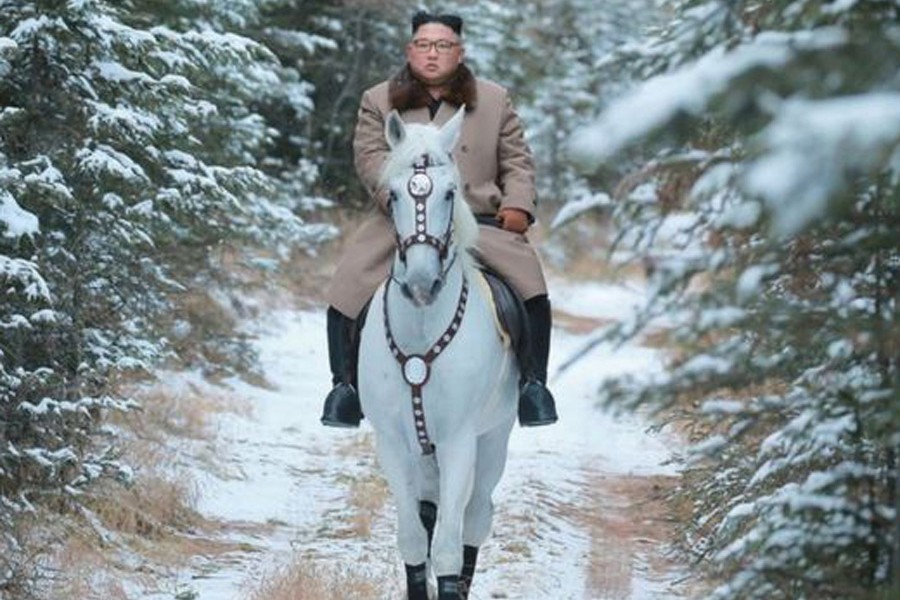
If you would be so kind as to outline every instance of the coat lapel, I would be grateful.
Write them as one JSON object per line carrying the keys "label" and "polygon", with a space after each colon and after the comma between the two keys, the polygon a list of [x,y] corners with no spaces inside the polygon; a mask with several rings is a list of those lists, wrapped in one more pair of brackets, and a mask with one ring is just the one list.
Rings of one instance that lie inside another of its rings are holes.
{"label": "coat lapel", "polygon": [[408,123],[429,124],[427,123],[431,122],[429,108],[412,108],[403,112],[403,120]]}
{"label": "coat lapel", "polygon": [[452,118],[457,111],[459,107],[452,104],[444,100],[440,105],[438,110],[432,123],[437,126],[442,126],[451,118]]}

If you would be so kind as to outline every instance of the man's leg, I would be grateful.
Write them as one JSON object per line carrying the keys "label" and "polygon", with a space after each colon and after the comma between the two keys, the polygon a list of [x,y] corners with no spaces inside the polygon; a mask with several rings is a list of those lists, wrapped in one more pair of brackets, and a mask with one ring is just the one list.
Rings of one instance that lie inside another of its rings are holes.
{"label": "man's leg", "polygon": [[520,360],[523,380],[520,393],[519,406],[519,421],[522,426],[539,426],[555,423],[558,419],[553,396],[546,387],[552,320],[550,303],[547,295],[539,295],[524,302],[528,318],[528,360]]}
{"label": "man's leg", "polygon": [[326,398],[321,421],[326,426],[349,428],[358,427],[362,416],[359,398],[355,385],[359,345],[359,339],[355,321],[329,306],[327,313],[327,331],[330,367],[334,386]]}

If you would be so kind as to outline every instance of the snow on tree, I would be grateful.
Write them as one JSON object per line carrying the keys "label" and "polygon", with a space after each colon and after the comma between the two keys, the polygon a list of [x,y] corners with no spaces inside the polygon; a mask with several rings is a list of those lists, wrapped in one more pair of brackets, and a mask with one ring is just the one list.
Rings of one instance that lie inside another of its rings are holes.
{"label": "snow on tree", "polygon": [[269,48],[234,31],[251,25],[258,16],[257,2],[109,2],[101,0],[0,0],[0,243],[0,275],[4,297],[0,307],[0,541],[0,588],[20,577],[28,559],[14,533],[16,519],[44,508],[86,511],[82,492],[99,477],[109,476],[127,482],[134,474],[119,461],[111,429],[102,427],[105,413],[130,410],[135,402],[119,395],[111,383],[123,375],[144,373],[171,353],[173,297],[210,275],[210,250],[222,241],[243,239],[270,244],[313,245],[328,231],[305,224],[294,210],[302,204],[301,186],[292,187],[295,197],[285,198],[274,176],[261,169],[275,132],[253,106],[262,97],[276,97],[302,111],[310,109],[310,89],[295,70],[282,68]]}
{"label": "snow on tree", "polygon": [[465,37],[467,41],[467,60],[475,65],[477,73],[510,88],[517,108],[526,125],[526,133],[535,155],[538,172],[537,181],[541,200],[554,205],[568,200],[589,201],[593,194],[585,178],[574,169],[566,154],[565,140],[596,116],[598,96],[610,97],[619,83],[606,77],[600,63],[607,54],[660,17],[655,0],[603,2],[602,8],[590,0],[531,0],[514,4],[497,2],[461,3],[454,7],[465,19]]}
{"label": "snow on tree", "polygon": [[[403,49],[408,36],[409,18],[413,12],[414,3],[407,0],[349,0],[341,2],[309,1],[299,3],[288,0],[262,0],[259,5],[262,18],[258,26],[248,30],[248,35],[272,49],[285,69],[297,71],[308,85],[311,104],[301,110],[309,118],[297,119],[298,109],[266,101],[261,111],[281,133],[275,142],[278,160],[288,159],[292,164],[281,179],[288,185],[293,181],[308,190],[310,184],[324,196],[350,206],[368,206],[369,195],[358,182],[353,165],[351,142],[361,95],[364,90],[393,74],[403,64]],[[297,160],[304,168],[299,170],[292,166]]]}
{"label": "snow on tree", "polygon": [[700,443],[684,474],[696,509],[683,534],[689,549],[711,564],[721,582],[713,598],[851,598],[890,588],[895,592],[900,581],[900,536],[898,530],[900,351],[900,284],[900,180],[900,38],[897,27],[900,7],[895,1],[788,0],[773,2],[680,1],[671,3],[674,19],[656,35],[615,50],[605,64],[630,64],[646,80],[610,103],[594,124],[571,141],[579,162],[590,167],[639,151],[651,159],[621,182],[613,194],[620,231],[613,256],[638,259],[647,266],[653,297],[635,318],[598,335],[598,339],[631,337],[662,321],[680,350],[664,376],[614,380],[601,391],[606,403],[622,407],[647,407],[672,419],[705,420]]}

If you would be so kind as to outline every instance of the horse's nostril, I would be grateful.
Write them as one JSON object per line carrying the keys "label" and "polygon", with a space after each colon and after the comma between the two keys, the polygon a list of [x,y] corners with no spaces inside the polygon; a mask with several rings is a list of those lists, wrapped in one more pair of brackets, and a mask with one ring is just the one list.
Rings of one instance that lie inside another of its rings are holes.
{"label": "horse's nostril", "polygon": [[409,285],[405,282],[400,285],[401,293],[408,299],[412,299],[413,295]]}
{"label": "horse's nostril", "polygon": [[443,281],[440,277],[434,281],[431,287],[430,293],[432,297],[436,296],[442,287]]}

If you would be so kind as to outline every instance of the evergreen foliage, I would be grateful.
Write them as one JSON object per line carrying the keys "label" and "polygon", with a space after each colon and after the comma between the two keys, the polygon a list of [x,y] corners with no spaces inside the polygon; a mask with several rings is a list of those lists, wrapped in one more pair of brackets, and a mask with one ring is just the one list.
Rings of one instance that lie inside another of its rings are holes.
{"label": "evergreen foliage", "polygon": [[617,78],[610,78],[602,67],[602,61],[615,48],[619,47],[660,18],[656,0],[607,1],[600,6],[590,0],[530,0],[513,4],[493,1],[456,3],[453,8],[464,17],[468,61],[474,64],[477,74],[496,81],[510,89],[516,106],[526,126],[526,132],[536,160],[539,198],[555,209],[566,200],[586,201],[594,196],[591,183],[602,183],[618,172],[595,174],[587,178],[576,169],[566,153],[565,142],[571,135],[592,121],[600,107],[597,100],[612,97],[624,82]]}
{"label": "evergreen foliage", "polygon": [[[260,7],[263,17],[262,26],[249,35],[273,50],[284,68],[301,73],[309,91],[309,106],[298,107],[268,103],[262,110],[280,133],[277,142],[278,156],[288,158],[295,179],[305,173],[314,173],[313,187],[321,193],[348,206],[368,206],[369,197],[356,178],[352,160],[351,142],[360,98],[364,90],[390,76],[403,64],[403,48],[409,34],[408,25],[413,3],[404,0],[325,2],[291,2],[287,0],[261,0]],[[298,159],[306,169],[298,171],[292,166]]]}
{"label": "evergreen foliage", "polygon": [[710,559],[722,581],[713,598],[860,598],[896,587],[900,578],[900,541],[897,530],[900,432],[900,351],[900,249],[897,234],[900,229],[900,5],[893,1],[844,2],[787,0],[767,2],[682,1],[671,3],[675,18],[656,36],[610,57],[609,64],[631,63],[648,80],[612,104],[574,144],[585,164],[595,164],[641,144],[653,158],[618,187],[616,255],[645,261],[654,297],[635,319],[604,333],[605,339],[627,339],[654,325],[665,325],[682,350],[663,377],[615,380],[602,391],[605,402],[620,407],[647,407],[669,417],[706,420],[705,432],[685,473],[695,511],[683,534],[698,560]]}
{"label": "evergreen foliage", "polygon": [[[259,22],[257,3],[72,0],[1,0],[0,17],[0,275],[3,285],[0,327],[0,589],[20,584],[28,557],[15,533],[17,520],[42,508],[83,511],[82,492],[96,479],[109,475],[127,483],[134,475],[119,459],[112,431],[102,425],[107,412],[132,410],[134,402],[118,395],[114,383],[123,376],[144,374],[172,353],[172,328],[182,324],[173,314],[176,296],[215,276],[214,249],[223,241],[245,240],[268,244],[313,245],[327,232],[307,225],[294,213],[306,191],[298,185],[288,203],[276,177],[262,169],[276,133],[254,107],[259,98],[275,99],[301,112],[310,110],[309,88],[294,70],[282,68],[271,49],[239,33]],[[212,343],[233,344],[232,334]],[[245,352],[238,339],[231,352]]]}

